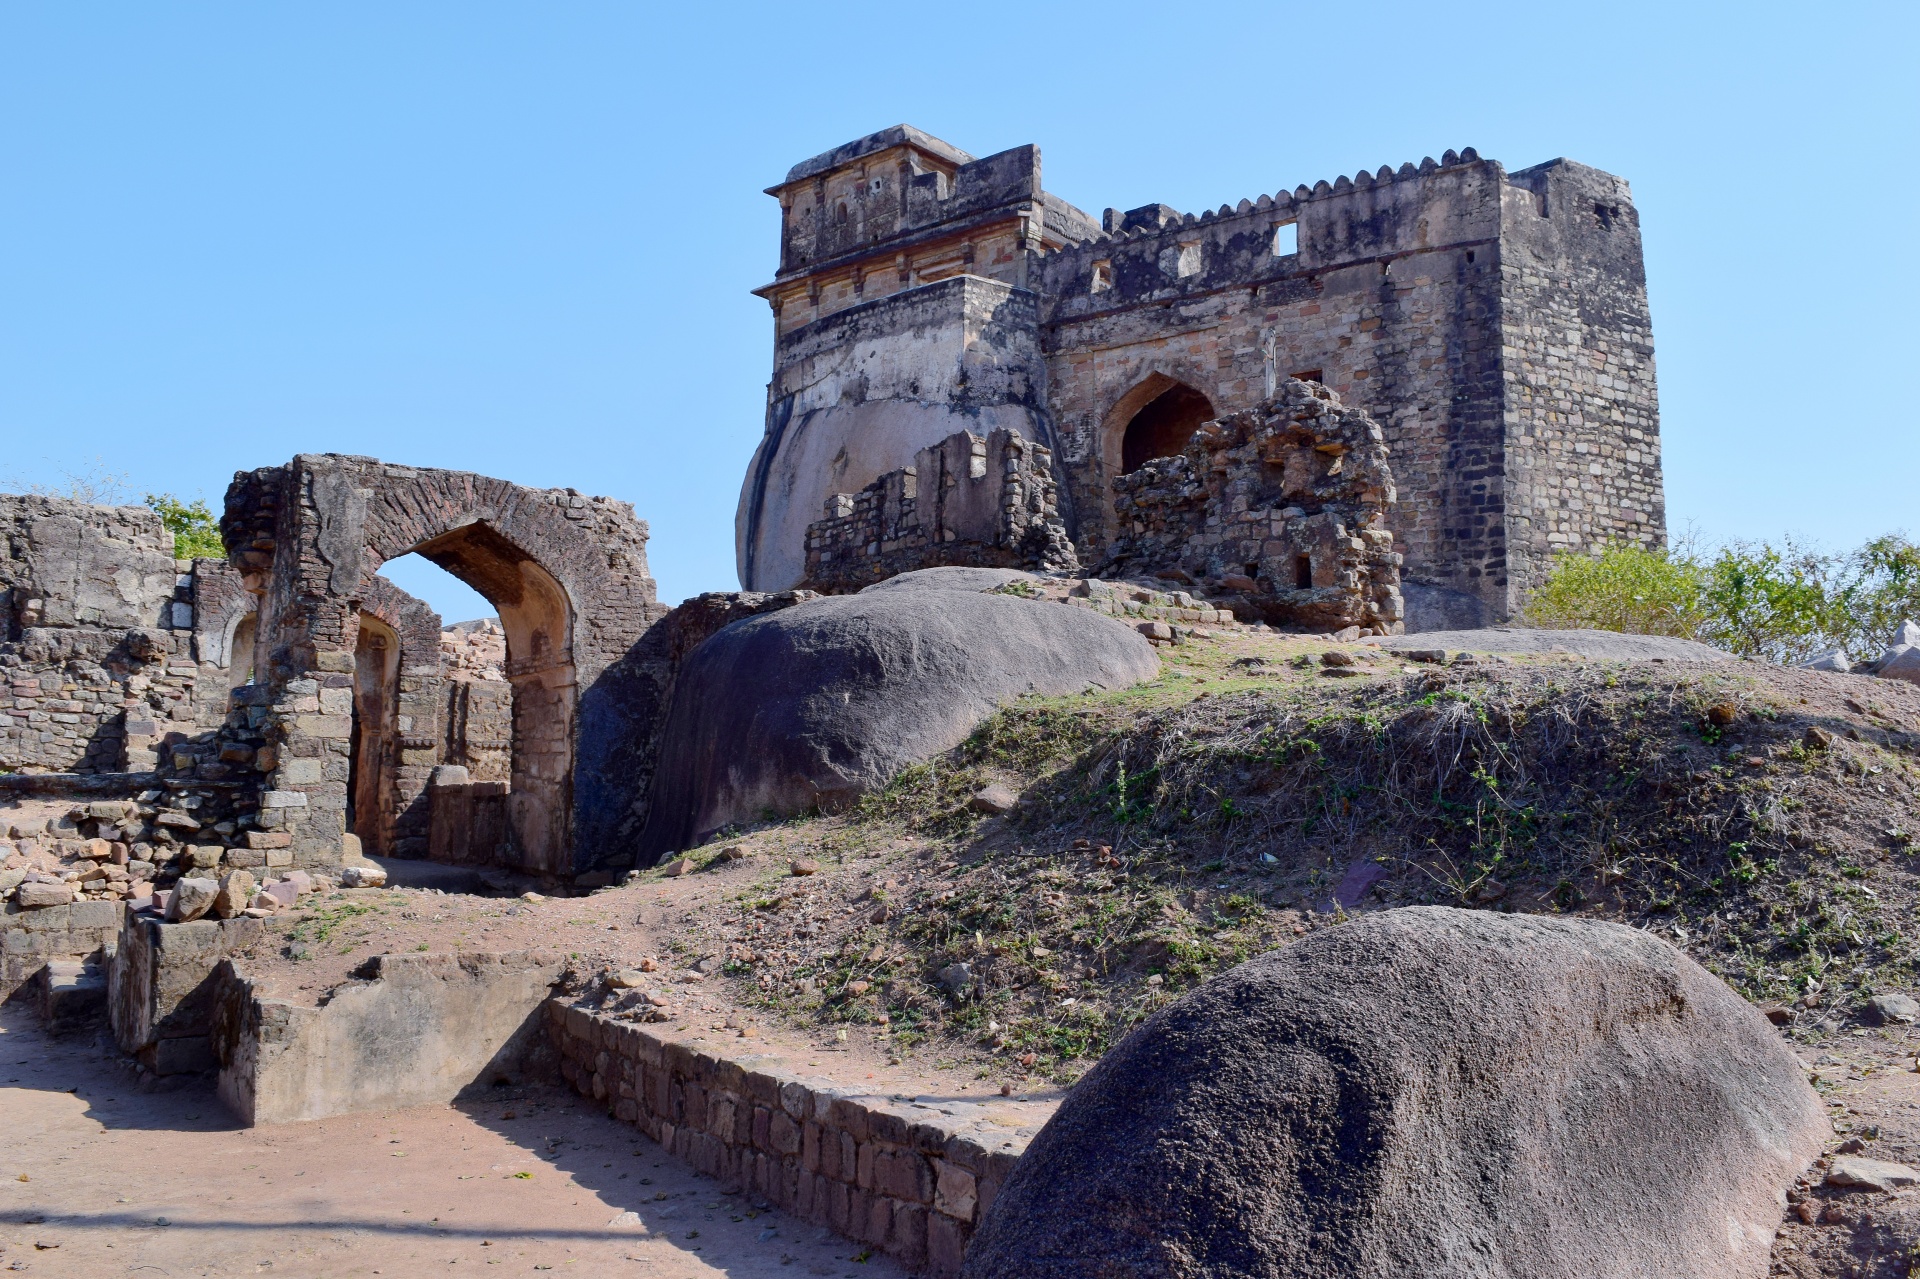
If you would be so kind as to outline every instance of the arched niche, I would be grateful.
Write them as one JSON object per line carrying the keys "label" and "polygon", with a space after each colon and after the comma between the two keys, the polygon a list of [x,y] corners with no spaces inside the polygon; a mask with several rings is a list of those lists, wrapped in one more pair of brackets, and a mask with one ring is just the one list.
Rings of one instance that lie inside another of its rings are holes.
{"label": "arched niche", "polygon": [[1173,456],[1182,451],[1199,425],[1216,417],[1214,406],[1206,396],[1188,384],[1160,374],[1153,374],[1125,396],[1112,416],[1117,427],[1118,474],[1128,474],[1154,458]]}
{"label": "arched niche", "polygon": [[394,817],[393,771],[399,752],[397,721],[401,642],[394,628],[368,612],[358,614],[353,681],[352,733],[349,752],[348,829],[360,839],[364,853],[371,855],[391,852]]}

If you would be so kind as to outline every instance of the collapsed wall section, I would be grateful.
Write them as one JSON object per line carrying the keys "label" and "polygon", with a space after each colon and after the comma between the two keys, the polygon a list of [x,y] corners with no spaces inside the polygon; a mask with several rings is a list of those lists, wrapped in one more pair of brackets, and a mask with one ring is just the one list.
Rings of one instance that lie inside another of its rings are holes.
{"label": "collapsed wall section", "polygon": [[1117,527],[1103,576],[1175,576],[1204,586],[1215,605],[1225,604],[1242,620],[1330,631],[1359,626],[1363,633],[1386,635],[1400,631],[1404,610],[1391,522],[1397,504],[1395,483],[1380,425],[1318,384],[1289,379],[1274,397],[1256,408],[1201,425],[1180,455],[1154,460],[1115,481]]}
{"label": "collapsed wall section", "polygon": [[806,587],[826,593],[849,592],[903,572],[943,565],[1021,568],[1066,573],[1078,567],[1077,556],[1060,515],[1049,449],[1002,429],[984,438],[962,431],[917,454],[914,466],[884,475],[856,494],[834,494],[825,505],[826,518],[808,526]]}

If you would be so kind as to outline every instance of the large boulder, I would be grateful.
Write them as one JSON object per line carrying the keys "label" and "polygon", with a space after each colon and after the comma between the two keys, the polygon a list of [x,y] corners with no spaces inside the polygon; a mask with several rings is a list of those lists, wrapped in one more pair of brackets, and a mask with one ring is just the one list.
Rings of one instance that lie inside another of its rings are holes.
{"label": "large boulder", "polygon": [[974,591],[899,589],[817,599],[726,626],[693,651],[680,669],[662,738],[650,814],[640,842],[643,865],[726,826],[841,805],[883,784],[904,767],[955,747],[996,708],[1025,693],[1063,695],[1093,688],[1123,688],[1153,677],[1160,666],[1148,642],[1131,628],[1090,610]]}
{"label": "large boulder", "polygon": [[1082,1080],[1023,1156],[969,1248],[963,1274],[974,1279],[1283,1275],[1293,1279],[1402,1279],[1410,1275],[1488,1279],[1726,1279],[1764,1276],[1787,1185],[1819,1151],[1829,1127],[1797,1061],[1759,1013],[1687,957],[1643,931],[1597,922],[1416,907],[1373,915],[1247,962],[1166,1008],[1121,1043]]}

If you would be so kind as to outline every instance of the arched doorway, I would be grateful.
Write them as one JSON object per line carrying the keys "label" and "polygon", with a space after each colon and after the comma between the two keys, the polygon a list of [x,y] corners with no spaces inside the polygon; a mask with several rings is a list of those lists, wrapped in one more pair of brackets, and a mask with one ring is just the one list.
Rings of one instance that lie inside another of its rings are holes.
{"label": "arched doorway", "polygon": [[547,870],[564,866],[571,837],[575,737],[576,673],[573,646],[574,610],[562,585],[528,554],[486,523],[474,521],[411,549],[472,588],[495,607],[505,638],[507,659],[504,672],[511,689],[511,744],[506,806],[515,861],[524,868]]}
{"label": "arched doorway", "polygon": [[1164,387],[1132,415],[1125,427],[1121,442],[1121,473],[1131,473],[1152,459],[1173,456],[1182,451],[1198,427],[1216,416],[1214,408],[1206,396],[1186,384],[1161,377]]}

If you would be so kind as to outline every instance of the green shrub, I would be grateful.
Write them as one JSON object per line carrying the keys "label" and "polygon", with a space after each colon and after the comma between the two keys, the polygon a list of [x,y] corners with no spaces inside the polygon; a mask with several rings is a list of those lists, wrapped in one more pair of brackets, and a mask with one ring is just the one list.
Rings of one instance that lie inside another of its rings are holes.
{"label": "green shrub", "polygon": [[1838,646],[1857,659],[1878,656],[1903,618],[1920,616],[1920,547],[1900,534],[1873,539],[1851,553],[1823,553],[1785,539],[1782,544],[1734,542],[1703,556],[1690,542],[1669,550],[1610,545],[1596,555],[1567,554],[1558,558],[1548,579],[1534,592],[1523,613],[1527,624],[1545,627],[1582,627],[1697,639],[1740,655],[1793,664]]}
{"label": "green shrub", "polygon": [[160,515],[166,528],[174,535],[174,557],[181,559],[199,558],[226,559],[226,551],[215,517],[204,500],[198,499],[190,503],[180,501],[171,493],[145,495],[145,504]]}
{"label": "green shrub", "polygon": [[1525,620],[1536,627],[1589,628],[1643,634],[1697,638],[1706,619],[1704,581],[1700,566],[1686,553],[1614,544],[1597,556],[1561,555],[1548,579],[1538,588],[1525,609]]}

